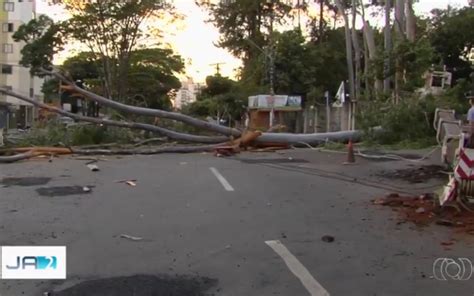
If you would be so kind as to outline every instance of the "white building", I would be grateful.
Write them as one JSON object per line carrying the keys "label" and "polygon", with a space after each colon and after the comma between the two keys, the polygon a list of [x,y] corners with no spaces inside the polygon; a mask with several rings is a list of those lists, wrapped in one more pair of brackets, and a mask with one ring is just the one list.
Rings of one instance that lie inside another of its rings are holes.
{"label": "white building", "polygon": [[174,104],[175,109],[180,109],[184,106],[193,102],[196,101],[197,95],[201,92],[202,86],[202,84],[196,83],[194,83],[193,79],[189,77],[186,81],[181,82],[182,86],[178,92],[177,92]]}
{"label": "white building", "polygon": [[[28,22],[36,17],[36,5],[35,0],[5,0],[0,3],[0,23],[1,27],[0,36],[0,85],[5,86],[21,94],[43,101],[43,95],[40,91],[44,80],[37,77],[32,77],[28,68],[23,67],[19,65],[21,58],[21,50],[24,44],[14,42],[12,36],[19,26]],[[9,115],[7,127],[11,128],[31,126],[34,120],[36,112],[32,105],[9,96],[0,95],[0,102],[12,105],[15,112]]]}

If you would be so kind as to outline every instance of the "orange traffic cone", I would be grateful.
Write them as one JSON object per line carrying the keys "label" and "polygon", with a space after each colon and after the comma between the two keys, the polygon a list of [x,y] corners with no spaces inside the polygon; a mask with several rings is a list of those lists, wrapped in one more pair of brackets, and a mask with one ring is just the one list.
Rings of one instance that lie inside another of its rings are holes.
{"label": "orange traffic cone", "polygon": [[355,157],[354,153],[353,144],[351,140],[350,139],[348,145],[348,149],[347,162],[346,160],[345,164],[351,164],[355,163]]}

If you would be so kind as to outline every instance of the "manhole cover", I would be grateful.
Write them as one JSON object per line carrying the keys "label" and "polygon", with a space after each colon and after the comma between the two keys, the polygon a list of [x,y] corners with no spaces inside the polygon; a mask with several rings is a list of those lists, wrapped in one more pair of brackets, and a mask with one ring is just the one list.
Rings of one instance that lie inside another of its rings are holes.
{"label": "manhole cover", "polygon": [[303,159],[283,158],[261,158],[259,159],[239,159],[240,161],[244,163],[255,164],[264,164],[293,163],[308,163],[309,161]]}
{"label": "manhole cover", "polygon": [[145,275],[136,275],[136,276],[112,278],[86,281],[64,290],[50,293],[51,296],[142,296],[150,296],[154,295],[173,296],[201,296],[210,295],[205,292],[217,284],[217,280],[207,278],[178,276],[176,277],[161,277]]}
{"label": "manhole cover", "polygon": [[51,179],[52,178],[42,177],[6,177],[8,178],[3,178],[0,182],[0,184],[7,186],[35,186],[44,185],[48,183]]}
{"label": "manhole cover", "polygon": [[87,194],[91,193],[91,188],[92,190],[93,186],[60,186],[56,187],[44,187],[36,189],[37,193],[42,196],[54,197],[59,196],[77,195],[80,194]]}

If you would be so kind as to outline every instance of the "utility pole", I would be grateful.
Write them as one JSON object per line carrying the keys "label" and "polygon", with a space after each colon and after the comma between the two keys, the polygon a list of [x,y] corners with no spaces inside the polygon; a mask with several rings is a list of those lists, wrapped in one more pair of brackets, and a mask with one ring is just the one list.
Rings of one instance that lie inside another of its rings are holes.
{"label": "utility pole", "polygon": [[273,30],[275,14],[274,9],[274,0],[271,0],[271,4],[270,25],[269,40],[270,46],[269,44],[270,50],[269,54],[270,64],[269,75],[271,76],[269,77],[270,83],[270,95],[271,109],[269,117],[269,128],[273,127],[274,117],[274,97],[275,93],[274,86],[274,77],[275,67],[274,62],[275,56],[274,58],[275,53],[273,35]]}
{"label": "utility pole", "polygon": [[221,62],[219,63],[210,64],[210,66],[215,66],[216,70],[216,74],[214,75],[219,76],[220,74],[220,65],[224,65],[226,63]]}
{"label": "utility pole", "polygon": [[387,56],[384,63],[384,72],[385,76],[384,81],[384,92],[387,93],[390,91],[390,77],[388,76],[390,72],[390,59],[389,55],[391,51],[391,22],[390,17],[391,5],[391,1],[389,0],[385,0],[385,19],[384,38],[384,42],[385,52]]}

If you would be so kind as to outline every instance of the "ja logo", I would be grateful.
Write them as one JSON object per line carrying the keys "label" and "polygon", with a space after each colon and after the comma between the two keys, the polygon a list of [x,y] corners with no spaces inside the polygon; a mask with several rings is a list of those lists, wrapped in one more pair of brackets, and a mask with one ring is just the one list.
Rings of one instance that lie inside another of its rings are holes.
{"label": "ja logo", "polygon": [[15,264],[11,265],[6,265],[6,269],[13,270],[26,269],[30,268],[38,270],[53,269],[57,269],[57,257],[53,256],[26,256],[22,257],[17,255],[16,259]]}
{"label": "ja logo", "polygon": [[439,258],[434,261],[433,266],[433,275],[435,279],[442,281],[452,280],[463,281],[468,280],[471,278],[473,271],[473,265],[471,260],[467,258],[455,258],[457,259],[449,258]]}
{"label": "ja logo", "polygon": [[66,271],[67,267],[66,248],[65,246],[2,246],[0,254],[1,258],[0,263],[1,268],[0,277],[3,279],[66,279],[67,272]]}

